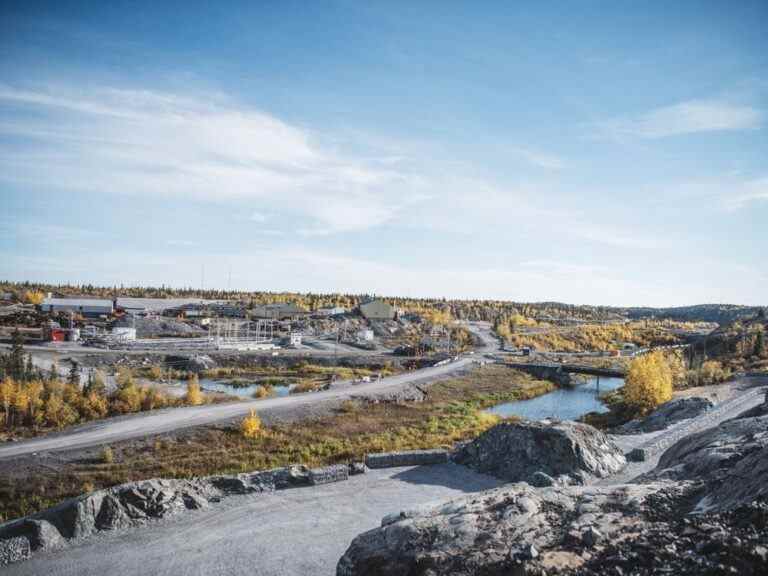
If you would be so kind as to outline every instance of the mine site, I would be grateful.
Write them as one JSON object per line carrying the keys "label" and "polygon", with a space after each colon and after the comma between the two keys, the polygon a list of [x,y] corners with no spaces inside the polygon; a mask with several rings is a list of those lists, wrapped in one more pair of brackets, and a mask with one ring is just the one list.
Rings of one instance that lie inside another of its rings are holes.
{"label": "mine site", "polygon": [[328,0],[265,2],[10,0],[0,3],[0,576],[767,576],[768,566],[768,5],[764,0],[607,2]]}

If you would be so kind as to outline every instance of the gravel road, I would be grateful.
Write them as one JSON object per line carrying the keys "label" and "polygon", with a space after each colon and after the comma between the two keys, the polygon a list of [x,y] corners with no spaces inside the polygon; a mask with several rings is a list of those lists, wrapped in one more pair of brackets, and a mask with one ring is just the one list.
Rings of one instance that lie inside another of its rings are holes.
{"label": "gravel road", "polygon": [[231,497],[206,510],[191,512],[170,520],[157,522],[148,527],[102,534],[74,547],[58,552],[37,554],[30,560],[3,568],[3,575],[96,576],[115,574],[122,576],[240,575],[255,576],[332,576],[339,558],[356,535],[380,525],[381,518],[388,513],[499,486],[499,481],[457,465],[445,464],[432,466],[373,470],[340,483],[281,491],[272,494]]}
{"label": "gravel road", "polygon": [[649,433],[630,435],[612,435],[611,439],[626,453],[636,448],[642,448],[646,453],[646,460],[641,462],[631,462],[619,473],[596,483],[600,485],[612,485],[625,483],[655,468],[661,455],[668,448],[683,437],[718,425],[724,421],[733,418],[764,401],[766,388],[761,385],[768,385],[768,378],[754,377],[743,379],[731,385],[731,390],[739,389],[732,393],[728,399],[716,405],[710,410],[695,418],[684,420],[663,430]]}
{"label": "gravel road", "polygon": [[282,414],[294,410],[300,413],[317,404],[341,400],[351,395],[376,394],[410,384],[443,378],[471,367],[475,360],[471,357],[464,357],[445,365],[426,368],[389,377],[367,383],[353,384],[349,381],[336,383],[330,390],[318,392],[293,395],[285,397],[192,407],[174,408],[129,415],[96,421],[43,437],[0,446],[0,460],[33,453],[78,449],[164,433],[186,428],[226,421],[244,416],[254,409],[261,415],[277,412]]}

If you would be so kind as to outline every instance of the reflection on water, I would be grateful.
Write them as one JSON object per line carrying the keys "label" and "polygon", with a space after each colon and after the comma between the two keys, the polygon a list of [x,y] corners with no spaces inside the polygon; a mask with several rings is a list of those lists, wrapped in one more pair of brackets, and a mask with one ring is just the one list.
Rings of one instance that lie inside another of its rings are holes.
{"label": "reflection on water", "polygon": [[[257,382],[250,385],[237,387],[226,384],[229,380],[215,380],[206,378],[200,380],[201,388],[205,391],[223,392],[229,395],[252,399],[254,391],[260,386]],[[287,396],[295,385],[286,383],[284,386],[273,386],[274,396]]]}
{"label": "reflection on water", "polygon": [[[607,412],[607,408],[600,400],[598,396],[598,377],[593,377],[589,381],[573,388],[561,388],[533,399],[511,402],[498,405],[488,410],[488,412],[504,417],[516,415],[531,420],[538,420],[546,418],[556,418],[562,420],[574,420],[589,412]],[[621,387],[624,383],[623,378],[600,377],[599,382],[599,394]]]}

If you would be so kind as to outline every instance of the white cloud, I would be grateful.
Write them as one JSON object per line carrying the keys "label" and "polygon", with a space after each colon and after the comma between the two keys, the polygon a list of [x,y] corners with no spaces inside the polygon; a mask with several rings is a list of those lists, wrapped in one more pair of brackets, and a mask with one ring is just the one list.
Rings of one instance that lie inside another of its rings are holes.
{"label": "white cloud", "polygon": [[702,132],[744,130],[760,128],[763,117],[762,112],[749,106],[742,106],[714,100],[691,100],[672,105],[658,108],[632,118],[621,118],[599,123],[595,126],[600,135],[618,140],[628,137],[652,139]]}
{"label": "white cloud", "polygon": [[254,211],[251,215],[249,219],[249,220],[253,222],[262,223],[267,221],[268,217],[264,214],[263,213]]}
{"label": "white cloud", "polygon": [[[0,178],[55,190],[83,190],[104,193],[168,195],[218,201],[255,199],[265,204],[272,211],[289,211],[309,220],[314,228],[330,232],[364,229],[382,224],[394,216],[401,206],[413,203],[410,193],[416,178],[392,165],[387,154],[379,163],[376,158],[360,159],[325,145],[317,134],[215,95],[187,97],[148,91],[101,89],[80,93],[64,90],[21,90],[0,84],[0,104],[24,112],[0,124],[0,132],[28,139],[35,145],[22,148],[0,148]],[[262,223],[267,216],[256,211],[250,219]]]}

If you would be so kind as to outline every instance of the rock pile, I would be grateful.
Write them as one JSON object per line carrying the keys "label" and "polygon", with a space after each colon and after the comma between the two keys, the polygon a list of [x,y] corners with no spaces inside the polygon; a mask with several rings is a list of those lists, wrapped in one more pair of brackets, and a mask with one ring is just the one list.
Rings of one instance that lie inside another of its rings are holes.
{"label": "rock pile", "polygon": [[547,477],[556,479],[562,484],[583,484],[588,477],[605,477],[622,469],[627,463],[620,449],[601,432],[586,424],[565,421],[552,423],[540,422],[504,422],[490,429],[473,441],[467,444],[455,455],[454,460],[480,472],[487,473],[508,481],[530,481],[537,485],[549,484]]}

